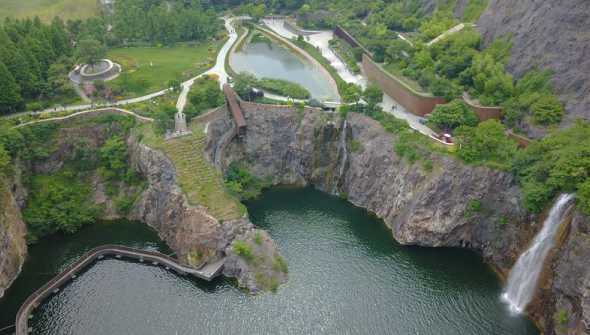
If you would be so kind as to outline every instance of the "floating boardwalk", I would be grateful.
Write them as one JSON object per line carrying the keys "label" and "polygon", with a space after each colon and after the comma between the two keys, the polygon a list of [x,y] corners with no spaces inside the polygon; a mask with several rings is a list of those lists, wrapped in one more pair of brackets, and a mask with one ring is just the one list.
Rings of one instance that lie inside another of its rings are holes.
{"label": "floating boardwalk", "polygon": [[83,270],[96,261],[109,256],[113,256],[118,259],[130,259],[162,266],[168,270],[171,269],[182,275],[191,275],[195,277],[209,281],[216,277],[221,273],[225,259],[206,265],[199,269],[191,268],[180,264],[174,259],[166,255],[156,252],[147,251],[116,245],[104,245],[90,251],[55,277],[29,296],[21,306],[16,315],[15,334],[20,335],[28,334],[33,329],[29,328],[28,321],[31,317],[33,310],[42,304],[42,302],[51,295],[59,292],[60,288],[73,279]]}

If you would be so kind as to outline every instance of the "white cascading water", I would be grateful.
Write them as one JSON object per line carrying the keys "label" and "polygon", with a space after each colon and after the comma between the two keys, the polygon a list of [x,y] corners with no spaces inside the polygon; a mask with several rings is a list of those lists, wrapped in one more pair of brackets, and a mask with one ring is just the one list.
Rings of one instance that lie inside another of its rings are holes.
{"label": "white cascading water", "polygon": [[333,188],[332,193],[336,193],[337,189],[338,182],[342,178],[348,157],[347,144],[347,122],[346,118],[343,122],[342,131],[341,129],[339,148],[339,153],[341,156],[339,171],[338,178]]}
{"label": "white cascading water", "polygon": [[508,278],[507,286],[502,297],[509,305],[512,312],[518,313],[522,313],[534,295],[538,279],[544,264],[547,255],[554,245],[556,235],[573,198],[574,194],[561,194],[551,209],[548,216],[545,221],[542,229],[537,235],[528,249],[521,255],[512,269]]}

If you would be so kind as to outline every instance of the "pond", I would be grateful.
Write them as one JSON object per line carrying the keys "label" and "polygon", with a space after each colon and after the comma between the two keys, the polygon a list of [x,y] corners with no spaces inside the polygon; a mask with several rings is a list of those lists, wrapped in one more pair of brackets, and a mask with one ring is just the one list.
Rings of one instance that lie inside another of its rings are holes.
{"label": "pond", "polygon": [[[341,199],[310,189],[275,188],[264,193],[260,199],[247,204],[253,222],[271,233],[289,264],[289,281],[274,294],[250,295],[240,290],[229,280],[220,278],[210,283],[181,277],[157,267],[112,259],[100,261],[40,307],[31,323],[36,334],[339,334],[413,334],[454,335],[459,334],[528,335],[539,334],[532,323],[524,317],[514,317],[500,300],[501,286],[495,275],[476,253],[457,249],[435,249],[399,246],[383,223]],[[54,273],[95,245],[107,243],[120,243],[169,253],[152,231],[144,225],[126,222],[96,224],[75,235],[48,239],[31,248],[31,256],[21,276],[0,306],[3,324],[11,323],[6,316],[13,316],[20,302]]]}
{"label": "pond", "polygon": [[330,83],[327,73],[317,67],[309,61],[286,47],[274,42],[267,43],[263,42],[253,42],[244,45],[242,49],[230,56],[230,65],[233,70],[238,73],[245,72],[251,73],[258,78],[264,78],[281,79],[297,83],[307,89],[310,93],[312,97],[320,101],[338,101],[338,93],[336,87]]}

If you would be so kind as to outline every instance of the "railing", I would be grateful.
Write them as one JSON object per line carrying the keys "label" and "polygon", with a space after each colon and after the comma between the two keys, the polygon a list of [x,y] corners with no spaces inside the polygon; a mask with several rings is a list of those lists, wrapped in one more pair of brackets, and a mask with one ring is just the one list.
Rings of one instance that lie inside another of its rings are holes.
{"label": "railing", "polygon": [[119,258],[123,257],[138,260],[141,262],[148,261],[155,265],[161,264],[165,265],[167,269],[173,269],[180,274],[189,274],[202,279],[210,281],[221,273],[224,259],[205,266],[200,269],[196,269],[181,265],[174,259],[166,255],[156,252],[147,251],[116,245],[104,245],[88,252],[75,262],[28,297],[19,309],[16,316],[15,331],[16,335],[24,335],[29,333],[28,321],[32,311],[36,308],[50,295],[59,291],[60,287],[72,279],[76,278],[77,274],[93,262],[101,259],[106,256],[113,255]]}

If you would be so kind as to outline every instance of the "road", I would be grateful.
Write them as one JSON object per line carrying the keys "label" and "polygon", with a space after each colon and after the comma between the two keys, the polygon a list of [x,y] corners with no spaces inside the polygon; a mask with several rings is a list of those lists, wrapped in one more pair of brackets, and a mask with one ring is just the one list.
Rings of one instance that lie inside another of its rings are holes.
{"label": "road", "polygon": [[176,107],[179,112],[183,111],[187,101],[188,94],[192,86],[197,79],[206,75],[213,75],[217,76],[221,87],[228,82],[229,76],[225,68],[225,61],[233,45],[238,40],[238,34],[233,25],[233,21],[244,20],[248,20],[251,18],[247,16],[241,16],[239,17],[234,17],[230,18],[224,17],[225,27],[228,32],[229,38],[218,53],[215,65],[207,71],[195,77],[190,79],[182,84],[182,90],[177,101]]}

